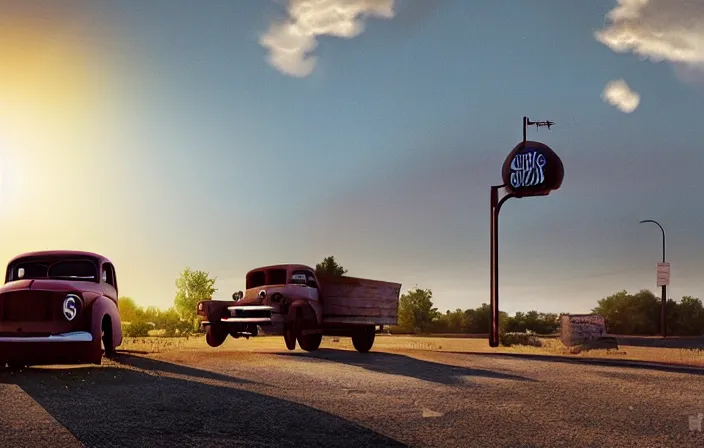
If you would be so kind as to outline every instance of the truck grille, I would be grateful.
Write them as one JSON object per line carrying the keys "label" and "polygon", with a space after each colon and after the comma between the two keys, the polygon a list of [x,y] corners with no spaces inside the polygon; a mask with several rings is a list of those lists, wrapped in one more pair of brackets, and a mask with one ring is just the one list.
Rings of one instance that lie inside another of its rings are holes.
{"label": "truck grille", "polygon": [[231,312],[232,317],[241,318],[271,318],[271,310],[258,310],[236,309]]}
{"label": "truck grille", "polygon": [[7,296],[1,299],[0,309],[2,314],[0,316],[3,321],[14,322],[33,322],[48,321],[52,320],[51,298],[47,297],[35,297],[24,295],[16,295],[14,296]]}

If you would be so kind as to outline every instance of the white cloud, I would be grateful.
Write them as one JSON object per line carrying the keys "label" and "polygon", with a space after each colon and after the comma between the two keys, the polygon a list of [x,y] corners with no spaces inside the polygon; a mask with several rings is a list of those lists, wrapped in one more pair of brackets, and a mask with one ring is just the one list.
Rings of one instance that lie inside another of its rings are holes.
{"label": "white cloud", "polygon": [[390,19],[394,17],[394,0],[289,0],[287,11],[289,17],[284,21],[272,24],[266,34],[261,37],[260,44],[269,50],[268,60],[270,64],[285,74],[297,77],[306,77],[312,73],[318,58],[312,54],[317,46],[317,36],[326,35],[349,39],[357,36],[364,31],[364,18],[371,17]]}
{"label": "white cloud", "polygon": [[704,0],[618,0],[618,5],[607,14],[608,25],[604,29],[596,31],[594,35],[597,40],[617,53],[625,53],[630,52],[655,62],[664,61],[696,67],[704,67]]}
{"label": "white cloud", "polygon": [[606,86],[601,96],[604,101],[614,106],[624,113],[631,113],[639,106],[640,100],[639,94],[633,91],[624,80],[620,79],[609,82]]}

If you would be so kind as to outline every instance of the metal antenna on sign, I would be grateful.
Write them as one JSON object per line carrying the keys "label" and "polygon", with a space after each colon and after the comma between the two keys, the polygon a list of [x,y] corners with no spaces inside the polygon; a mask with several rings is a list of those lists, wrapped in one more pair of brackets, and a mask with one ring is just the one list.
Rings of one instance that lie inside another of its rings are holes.
{"label": "metal antenna on sign", "polygon": [[525,144],[526,138],[526,132],[527,126],[535,125],[537,129],[538,127],[544,126],[550,129],[555,123],[551,121],[530,121],[530,119],[529,118],[524,116],[523,119],[523,141]]}

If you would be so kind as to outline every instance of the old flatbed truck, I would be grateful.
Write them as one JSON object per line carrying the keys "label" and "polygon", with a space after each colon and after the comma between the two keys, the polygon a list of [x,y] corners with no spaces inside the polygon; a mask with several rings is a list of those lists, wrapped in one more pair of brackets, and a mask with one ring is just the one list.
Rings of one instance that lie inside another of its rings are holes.
{"label": "old flatbed truck", "polygon": [[360,352],[368,352],[373,346],[377,326],[396,325],[401,284],[389,282],[343,276],[317,276],[314,270],[308,266],[299,264],[282,264],[262,267],[249,271],[246,275],[246,291],[233,293],[233,301],[207,300],[198,303],[197,312],[206,331],[206,341],[212,347],[217,347],[224,343],[228,335],[234,338],[258,336],[260,327],[265,334],[283,335],[286,347],[290,350],[296,349],[296,341],[304,351],[314,351],[319,348],[323,335],[351,337],[355,349]]}

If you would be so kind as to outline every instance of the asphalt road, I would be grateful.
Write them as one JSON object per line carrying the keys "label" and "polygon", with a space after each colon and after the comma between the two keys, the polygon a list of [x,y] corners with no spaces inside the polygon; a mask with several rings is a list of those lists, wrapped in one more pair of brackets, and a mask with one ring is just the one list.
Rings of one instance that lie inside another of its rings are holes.
{"label": "asphalt road", "polygon": [[181,350],[154,355],[121,354],[99,366],[39,368],[0,373],[0,446],[54,447],[335,447],[400,446],[455,447],[704,447],[704,433],[690,430],[689,417],[704,412],[704,375],[635,368],[611,367],[550,361],[420,351],[373,352],[368,354],[324,348],[315,353],[281,351],[277,353],[232,350],[244,341],[235,341],[224,349]]}

